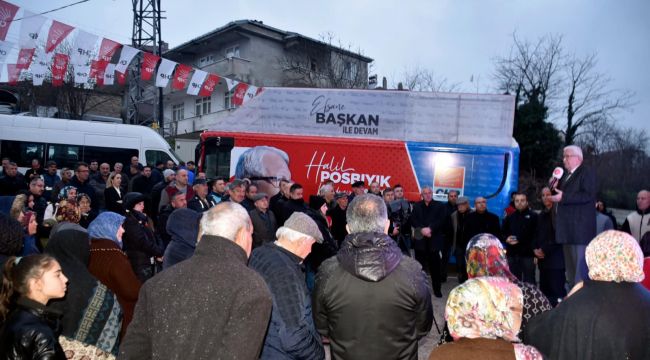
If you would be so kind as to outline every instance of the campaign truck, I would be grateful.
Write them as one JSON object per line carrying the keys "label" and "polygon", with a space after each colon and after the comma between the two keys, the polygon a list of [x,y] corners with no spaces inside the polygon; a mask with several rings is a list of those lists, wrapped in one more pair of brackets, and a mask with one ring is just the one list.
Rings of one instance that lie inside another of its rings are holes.
{"label": "campaign truck", "polygon": [[316,194],[320,185],[330,180],[338,191],[349,191],[353,182],[362,181],[367,185],[376,181],[382,189],[401,184],[409,200],[417,201],[422,187],[430,186],[438,200],[445,200],[449,191],[454,190],[472,199],[478,196],[487,197],[490,211],[500,215],[508,205],[510,192],[517,190],[519,146],[512,137],[514,114],[514,96],[507,95],[364,90],[282,88],[266,88],[263,92],[201,134],[196,156],[198,165],[210,177],[246,177],[257,183],[260,190],[273,194],[278,193],[279,179],[286,178],[303,185],[306,194]]}

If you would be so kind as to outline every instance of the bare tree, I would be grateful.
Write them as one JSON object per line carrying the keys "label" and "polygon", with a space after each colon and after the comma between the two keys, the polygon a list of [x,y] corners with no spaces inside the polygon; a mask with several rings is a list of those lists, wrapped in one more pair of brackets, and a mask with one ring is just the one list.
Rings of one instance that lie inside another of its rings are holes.
{"label": "bare tree", "polygon": [[320,87],[343,88],[366,88],[368,83],[368,74],[372,65],[361,59],[362,55],[361,49],[353,50],[351,45],[344,46],[340,40],[336,40],[333,34],[320,35],[321,41],[316,41],[297,35],[287,41],[285,55],[277,59],[279,65],[285,73],[286,80],[284,82],[284,86]]}
{"label": "bare tree", "polygon": [[633,103],[632,99],[634,94],[628,91],[619,91],[611,88],[611,79],[602,73],[597,72],[597,59],[595,53],[582,58],[572,57],[567,61],[565,69],[567,81],[566,106],[563,111],[566,117],[564,129],[565,141],[567,145],[573,144],[582,134],[581,129],[592,124],[610,119],[619,111],[629,108]]}
{"label": "bare tree", "polygon": [[455,92],[460,90],[460,83],[450,83],[447,78],[436,75],[433,70],[422,68],[418,66],[412,69],[406,69],[403,71],[401,83],[403,84],[404,89],[415,91],[438,92]]}

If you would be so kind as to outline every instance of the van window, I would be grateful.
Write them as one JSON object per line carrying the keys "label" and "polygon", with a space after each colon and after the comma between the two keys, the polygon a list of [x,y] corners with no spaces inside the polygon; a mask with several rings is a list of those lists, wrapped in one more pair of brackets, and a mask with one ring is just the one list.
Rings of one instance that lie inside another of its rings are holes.
{"label": "van window", "polygon": [[52,160],[56,162],[58,167],[68,167],[73,168],[77,162],[81,161],[82,157],[81,145],[50,144],[48,146],[48,154],[47,159],[48,161]]}
{"label": "van window", "polygon": [[0,146],[0,153],[2,158],[7,157],[16,163],[18,167],[26,167],[31,168],[31,161],[35,158],[40,160],[42,165],[43,164],[45,144],[42,143],[18,141],[2,140]]}
{"label": "van window", "polygon": [[166,163],[168,160],[172,160],[175,164],[176,163],[168,154],[162,151],[158,150],[145,150],[145,157],[148,165],[155,166],[156,162],[161,161]]}
{"label": "van window", "polygon": [[95,158],[100,164],[104,162],[110,164],[112,168],[116,162],[121,162],[127,171],[130,164],[131,157],[135,156],[139,156],[139,151],[136,149],[125,149],[105,147],[85,146],[84,149],[84,161],[88,163]]}

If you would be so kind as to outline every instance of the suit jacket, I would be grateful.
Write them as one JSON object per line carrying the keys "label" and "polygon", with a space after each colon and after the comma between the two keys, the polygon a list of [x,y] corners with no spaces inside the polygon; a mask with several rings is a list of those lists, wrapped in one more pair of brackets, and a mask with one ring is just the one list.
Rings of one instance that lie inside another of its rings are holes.
{"label": "suit jacket", "polygon": [[124,206],[123,208],[122,194],[126,194],[123,191],[120,195],[114,187],[109,187],[104,190],[105,208],[107,211],[111,211],[120,214],[124,215],[125,213]]}
{"label": "suit jacket", "polygon": [[562,199],[557,205],[556,230],[556,242],[559,244],[566,244],[587,245],[596,235],[596,211],[595,207],[597,188],[596,176],[594,170],[583,165],[580,165],[569,178],[568,172],[558,184],[558,188],[563,192]]}
{"label": "suit jacket", "polygon": [[266,213],[270,221],[265,221],[262,217],[259,210],[253,208],[249,213],[253,227],[253,248],[260,246],[267,242],[273,242],[275,239],[275,233],[277,229],[277,225],[276,218],[274,214],[270,209]]}

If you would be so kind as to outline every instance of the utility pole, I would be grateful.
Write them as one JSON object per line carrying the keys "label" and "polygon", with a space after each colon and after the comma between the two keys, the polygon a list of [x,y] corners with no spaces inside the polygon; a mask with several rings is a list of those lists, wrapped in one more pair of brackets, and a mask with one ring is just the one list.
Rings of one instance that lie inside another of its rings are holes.
{"label": "utility pole", "polygon": [[[142,55],[139,55],[130,68],[128,74],[128,89],[125,95],[125,106],[126,122],[130,124],[137,124],[162,129],[164,125],[163,110],[163,90],[157,88],[152,84],[141,80],[141,71]],[[163,45],[161,34],[161,0],[132,0],[133,8],[133,19],[132,46],[143,51],[151,52],[162,57]]]}

